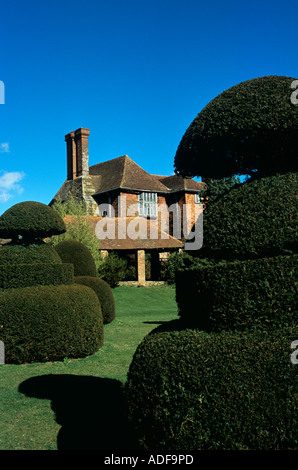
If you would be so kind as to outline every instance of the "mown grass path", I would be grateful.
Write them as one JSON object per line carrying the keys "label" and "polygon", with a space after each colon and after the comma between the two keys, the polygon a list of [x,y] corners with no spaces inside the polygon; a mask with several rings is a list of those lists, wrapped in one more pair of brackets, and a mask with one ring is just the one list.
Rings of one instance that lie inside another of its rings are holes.
{"label": "mown grass path", "polygon": [[168,286],[141,288],[121,286],[113,290],[116,304],[116,319],[110,324],[105,326],[104,346],[95,354],[83,359],[65,359],[61,362],[14,365],[0,365],[0,450],[35,450],[78,449],[110,450],[125,449],[128,445],[125,419],[123,415],[123,386],[126,380],[127,372],[136,348],[146,334],[163,323],[177,318],[177,310],[174,288]]}

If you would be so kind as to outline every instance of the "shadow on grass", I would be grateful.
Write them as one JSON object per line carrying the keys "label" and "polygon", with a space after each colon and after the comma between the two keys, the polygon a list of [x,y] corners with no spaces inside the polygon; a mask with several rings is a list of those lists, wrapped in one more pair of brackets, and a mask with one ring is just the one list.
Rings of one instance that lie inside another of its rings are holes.
{"label": "shadow on grass", "polygon": [[163,332],[169,332],[180,331],[186,329],[186,325],[184,323],[181,319],[175,319],[170,321],[142,322],[145,323],[150,323],[160,325],[155,328],[149,332],[149,335],[152,334]]}
{"label": "shadow on grass", "polygon": [[57,446],[59,450],[131,450],[135,448],[130,437],[129,429],[126,417],[126,410],[123,385],[119,380],[89,376],[67,375],[45,375],[30,378],[19,385],[19,391],[29,397],[51,400],[51,406],[56,415],[56,422],[62,426],[57,437]]}

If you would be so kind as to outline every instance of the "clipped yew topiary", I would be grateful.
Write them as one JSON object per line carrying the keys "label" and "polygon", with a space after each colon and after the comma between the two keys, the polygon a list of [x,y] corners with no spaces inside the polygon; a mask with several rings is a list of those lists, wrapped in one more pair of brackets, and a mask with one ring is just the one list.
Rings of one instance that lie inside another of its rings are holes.
{"label": "clipped yew topiary", "polygon": [[74,276],[88,276],[97,277],[97,271],[95,262],[89,249],[82,243],[78,241],[74,240],[66,240],[57,244],[55,248],[63,263],[72,263],[74,266]]}
{"label": "clipped yew topiary", "polygon": [[10,243],[0,248],[0,265],[23,264],[27,263],[32,264],[38,264],[43,263],[50,264],[62,264],[61,259],[56,251],[53,247],[46,243],[40,240],[38,240],[31,244],[23,244],[20,242],[16,244]]}
{"label": "clipped yew topiary", "polygon": [[112,289],[106,281],[98,277],[95,261],[89,248],[81,242],[74,240],[65,240],[57,244],[55,248],[63,263],[73,263],[74,267],[74,282],[88,286],[94,290],[98,297],[101,305],[104,325],[110,323],[115,319],[115,304]]}
{"label": "clipped yew topiary", "polygon": [[298,448],[297,424],[298,415],[297,402],[298,396],[296,367],[290,362],[291,344],[297,337],[297,329],[283,329],[266,332],[248,331],[242,333],[236,332],[224,332],[207,334],[196,330],[191,330],[154,332],[146,336],[137,349],[129,369],[126,385],[126,396],[128,407],[128,419],[139,448],[147,451],[238,450],[292,450]]}
{"label": "clipped yew topiary", "polygon": [[297,144],[298,120],[298,106],[291,102],[292,84],[295,79],[291,77],[281,76],[264,76],[242,82],[224,91],[207,104],[200,112],[187,129],[178,147],[175,158],[175,166],[176,172],[191,176],[201,176],[219,179],[237,174],[264,176],[279,173],[285,173],[291,171],[298,171],[296,150]]}
{"label": "clipped yew topiary", "polygon": [[191,125],[181,142],[175,158],[176,171],[191,176],[203,176],[217,179],[235,174],[251,174],[253,178],[214,198],[204,212],[203,246],[193,266],[177,272],[176,283],[176,297],[180,314],[179,331],[158,330],[147,336],[138,347],[131,364],[126,385],[129,419],[140,447],[146,450],[268,450],[297,449],[297,371],[290,359],[292,342],[297,339],[297,167],[296,144],[298,125],[298,108],[290,102],[292,78],[284,77],[265,77],[240,84],[220,95],[205,108]]}
{"label": "clipped yew topiary", "polygon": [[297,285],[296,287],[298,255],[277,256],[252,260],[229,262],[220,262],[216,265],[212,266],[190,268],[178,272],[176,276],[176,298],[179,316],[187,327],[198,328],[206,331],[219,332],[223,330],[234,330],[280,328],[286,325],[293,326],[297,324]]}
{"label": "clipped yew topiary", "polygon": [[63,219],[50,207],[42,203],[31,201],[26,201],[14,205],[1,215],[0,220],[0,238],[17,240],[20,236],[24,241],[32,243],[35,239],[41,239],[64,233],[66,229]]}
{"label": "clipped yew topiary", "polygon": [[9,264],[0,266],[0,289],[7,289],[32,286],[55,285],[69,285],[74,283],[73,265],[69,264],[47,263],[29,263],[25,264]]}
{"label": "clipped yew topiary", "polygon": [[88,276],[74,276],[74,282],[78,284],[82,284],[87,286],[94,290],[100,301],[103,319],[103,323],[106,324],[111,323],[115,318],[115,302],[113,294],[112,289],[108,283],[102,279],[94,277]]}
{"label": "clipped yew topiary", "polygon": [[[297,321],[296,307],[297,301],[297,293],[295,284],[297,264],[298,230],[298,201],[297,197],[298,173],[287,173],[262,178],[244,183],[232,189],[207,207],[204,213],[204,238],[203,247],[197,255],[201,258],[208,258],[214,261],[216,265],[204,268],[195,266],[176,275],[176,298],[180,316],[189,326],[209,329],[218,331],[222,328],[243,328],[252,326],[275,327],[284,322],[288,324]],[[190,302],[197,306],[194,309]]]}
{"label": "clipped yew topiary", "polygon": [[63,263],[57,252],[50,244],[46,244],[42,239],[65,232],[64,221],[54,210],[44,204],[32,202],[24,202],[12,207],[0,217],[0,236],[12,240],[0,249],[0,340],[4,342],[6,362],[16,363],[61,360],[65,357],[84,357],[95,352],[103,343],[103,321],[101,307],[97,296],[93,290],[86,286],[74,284],[74,268],[72,263]]}
{"label": "clipped yew topiary", "polygon": [[1,327],[0,338],[5,343],[5,362],[14,364],[53,361],[62,361],[65,357],[74,358],[81,358],[95,353],[103,343],[103,322],[101,309],[99,301],[93,290],[85,286],[73,284],[72,285],[48,286],[17,288],[0,291],[0,323]]}
{"label": "clipped yew topiary", "polygon": [[298,199],[297,195],[298,181],[298,173],[287,173],[262,178],[240,184],[226,193],[211,204],[207,206],[204,212],[203,247],[197,254],[201,257],[207,257],[219,259],[254,259],[267,256],[272,256],[297,252],[298,242]]}

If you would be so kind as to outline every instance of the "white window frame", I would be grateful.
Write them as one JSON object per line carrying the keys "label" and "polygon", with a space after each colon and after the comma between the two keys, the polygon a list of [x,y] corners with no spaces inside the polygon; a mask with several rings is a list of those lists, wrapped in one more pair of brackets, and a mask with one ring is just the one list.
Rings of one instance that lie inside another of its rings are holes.
{"label": "white window frame", "polygon": [[146,217],[155,218],[157,217],[158,199],[157,193],[153,192],[143,192],[138,195],[139,212],[139,216]]}

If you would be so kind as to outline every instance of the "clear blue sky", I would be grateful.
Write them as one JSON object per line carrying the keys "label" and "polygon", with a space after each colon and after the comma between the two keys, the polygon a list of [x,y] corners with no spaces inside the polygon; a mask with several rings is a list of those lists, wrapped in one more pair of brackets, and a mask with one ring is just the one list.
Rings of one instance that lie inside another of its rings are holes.
{"label": "clear blue sky", "polygon": [[298,0],[205,1],[195,0],[84,0],[11,0],[0,2],[0,79],[5,85],[5,104],[0,104],[0,214],[16,202],[34,200],[48,204],[66,178],[66,151],[65,134],[80,127],[90,128],[89,147],[90,165],[126,154],[147,171],[156,174],[172,174],[175,154],[182,136],[194,118],[209,101],[224,90],[245,80],[267,75],[283,75],[297,77],[298,11]]}

